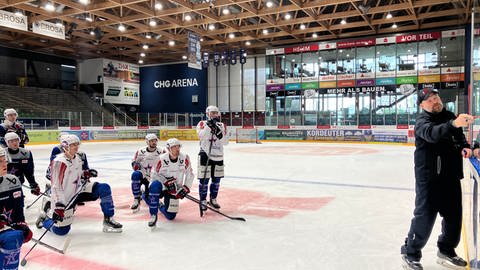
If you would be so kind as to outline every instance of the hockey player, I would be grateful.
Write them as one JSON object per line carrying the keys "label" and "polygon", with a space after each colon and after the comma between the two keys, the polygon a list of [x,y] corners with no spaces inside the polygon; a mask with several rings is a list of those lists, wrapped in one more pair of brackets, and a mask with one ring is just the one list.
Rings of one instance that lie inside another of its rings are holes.
{"label": "hockey player", "polygon": [[78,202],[94,201],[100,198],[100,203],[101,209],[104,215],[103,228],[104,232],[122,232],[122,225],[113,219],[114,211],[114,206],[110,187],[107,183],[90,182],[91,170],[84,171],[82,168],[82,161],[78,154],[78,150],[80,142],[79,138],[74,135],[67,135],[62,138],[62,145],[64,149],[64,153],[57,155],[51,165],[51,179],[52,183],[51,190],[51,201],[52,211],[51,218],[44,212],[42,212],[36,222],[37,228],[51,228],[51,231],[58,235],[64,235],[68,233],[71,227],[76,204]]}
{"label": "hockey player", "polygon": [[6,151],[0,147],[0,208],[2,212],[0,214],[0,263],[1,269],[18,269],[21,245],[29,241],[32,237],[32,233],[25,221],[23,210],[24,202],[20,180],[15,176],[7,173],[7,156]]}
{"label": "hockey player", "polygon": [[9,108],[4,111],[4,114],[5,118],[4,123],[0,124],[0,143],[3,147],[7,147],[4,137],[8,132],[14,132],[19,136],[20,140],[20,147],[24,148],[25,146],[29,141],[29,139],[24,127],[21,123],[17,121],[18,114],[17,113],[15,109]]}
{"label": "hockey player", "polygon": [[10,132],[5,135],[5,141],[8,147],[8,153],[9,159],[8,168],[8,172],[13,175],[17,176],[20,180],[22,184],[24,183],[26,178],[29,183],[31,189],[31,193],[38,196],[40,193],[40,188],[37,182],[35,181],[33,156],[30,150],[23,148],[19,147],[20,139],[17,134],[13,132]]}
{"label": "hockey player", "polygon": [[[148,201],[151,217],[148,223],[148,227],[155,227],[157,220],[157,214],[159,210],[169,221],[175,218],[179,208],[179,199],[183,199],[190,191],[194,176],[189,156],[180,152],[181,144],[179,140],[175,138],[167,139],[166,146],[168,152],[161,155],[156,165],[152,179],[154,179],[150,185],[150,191]],[[159,202],[160,197],[164,199],[163,203]]]}
{"label": "hockey player", "polygon": [[149,184],[150,184],[152,168],[154,167],[158,160],[161,154],[165,153],[166,151],[157,147],[158,139],[156,135],[152,133],[146,135],[145,140],[147,146],[141,148],[136,152],[132,162],[132,167],[134,171],[131,176],[131,187],[134,198],[134,201],[130,208],[135,212],[139,211],[142,194],[141,190],[141,186],[144,185],[145,195],[143,196],[147,199],[149,192]]}
{"label": "hockey player", "polygon": [[224,176],[223,146],[228,144],[228,139],[225,125],[219,120],[220,114],[219,109],[215,106],[210,105],[206,109],[207,120],[203,120],[198,123],[196,128],[200,143],[200,147],[198,167],[197,177],[199,178],[199,193],[202,211],[206,211],[207,209],[206,201],[208,189],[209,178],[211,177],[212,181],[210,185],[210,205],[219,210],[220,206],[218,203],[217,199],[220,183],[220,181]]}

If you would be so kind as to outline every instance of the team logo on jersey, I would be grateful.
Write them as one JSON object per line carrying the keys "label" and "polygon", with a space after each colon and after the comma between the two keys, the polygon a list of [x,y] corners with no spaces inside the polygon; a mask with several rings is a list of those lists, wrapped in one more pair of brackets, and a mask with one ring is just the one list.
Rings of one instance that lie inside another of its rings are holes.
{"label": "team logo on jersey", "polygon": [[13,193],[13,197],[16,198],[17,198],[21,197],[22,193],[21,191],[17,191]]}

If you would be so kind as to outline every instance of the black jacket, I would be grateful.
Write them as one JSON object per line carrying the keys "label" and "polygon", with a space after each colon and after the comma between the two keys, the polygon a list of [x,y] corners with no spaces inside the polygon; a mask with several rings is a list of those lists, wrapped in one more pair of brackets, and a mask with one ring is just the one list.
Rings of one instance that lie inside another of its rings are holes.
{"label": "black jacket", "polygon": [[415,128],[415,142],[416,148],[414,156],[415,166],[415,176],[417,180],[431,180],[442,179],[442,181],[449,180],[458,180],[463,178],[463,167],[462,148],[471,148],[464,136],[462,128],[455,128],[452,123],[456,116],[451,112],[444,109],[440,113],[434,114],[423,111],[417,116]]}

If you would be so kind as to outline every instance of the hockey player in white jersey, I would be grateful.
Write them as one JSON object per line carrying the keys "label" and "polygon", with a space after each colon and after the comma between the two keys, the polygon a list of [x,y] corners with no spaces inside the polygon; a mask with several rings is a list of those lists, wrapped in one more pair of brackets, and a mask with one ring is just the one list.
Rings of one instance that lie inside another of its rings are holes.
{"label": "hockey player in white jersey", "polygon": [[114,211],[114,206],[110,187],[107,183],[90,182],[89,179],[91,177],[90,172],[82,169],[83,162],[78,153],[80,141],[78,137],[74,135],[67,135],[62,138],[62,145],[64,149],[64,153],[58,154],[51,164],[51,204],[52,208],[50,217],[47,217],[46,213],[42,212],[37,220],[36,224],[38,228],[51,228],[51,231],[58,235],[64,235],[69,232],[73,219],[76,203],[81,202],[100,200],[101,209],[104,215],[103,228],[104,232],[122,232],[122,225],[113,219]]}
{"label": "hockey player in white jersey", "polygon": [[136,213],[140,208],[140,204],[142,195],[141,186],[144,185],[144,197],[147,198],[149,193],[149,186],[151,179],[151,173],[153,168],[157,162],[161,154],[165,153],[166,151],[157,147],[158,139],[156,135],[152,133],[146,135],[145,140],[147,146],[140,148],[135,154],[134,158],[132,162],[132,167],[134,171],[131,176],[131,185],[132,193],[134,197],[134,201],[130,208]]}
{"label": "hockey player in white jersey", "polygon": [[[148,201],[151,218],[148,224],[149,227],[155,227],[157,220],[157,214],[159,210],[168,220],[173,220],[178,212],[179,206],[179,199],[183,199],[190,191],[194,176],[189,156],[180,152],[181,144],[179,140],[175,138],[167,139],[166,146],[168,152],[161,155],[155,167],[154,173],[152,177],[153,181],[150,185],[150,191]],[[160,198],[163,198],[163,203],[160,203]]]}
{"label": "hockey player in white jersey", "polygon": [[208,190],[208,183],[211,176],[212,180],[210,186],[210,200],[209,202],[214,208],[219,209],[220,205],[218,204],[217,199],[220,183],[220,179],[224,177],[224,166],[223,155],[224,153],[223,146],[228,144],[228,138],[225,125],[219,120],[220,114],[219,109],[215,106],[207,106],[206,113],[208,120],[203,120],[198,123],[196,129],[200,142],[200,149],[197,176],[199,179],[199,195],[201,203],[200,207],[203,212],[207,210],[206,202]]}

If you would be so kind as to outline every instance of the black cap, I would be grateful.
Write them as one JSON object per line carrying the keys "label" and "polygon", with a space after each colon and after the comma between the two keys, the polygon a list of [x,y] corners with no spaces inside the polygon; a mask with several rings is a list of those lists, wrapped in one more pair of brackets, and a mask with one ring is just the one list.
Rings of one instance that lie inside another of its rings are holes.
{"label": "black cap", "polygon": [[435,89],[431,88],[425,88],[421,90],[420,89],[417,100],[417,105],[420,105],[421,102],[427,99],[432,95],[437,94],[439,94],[439,91]]}

